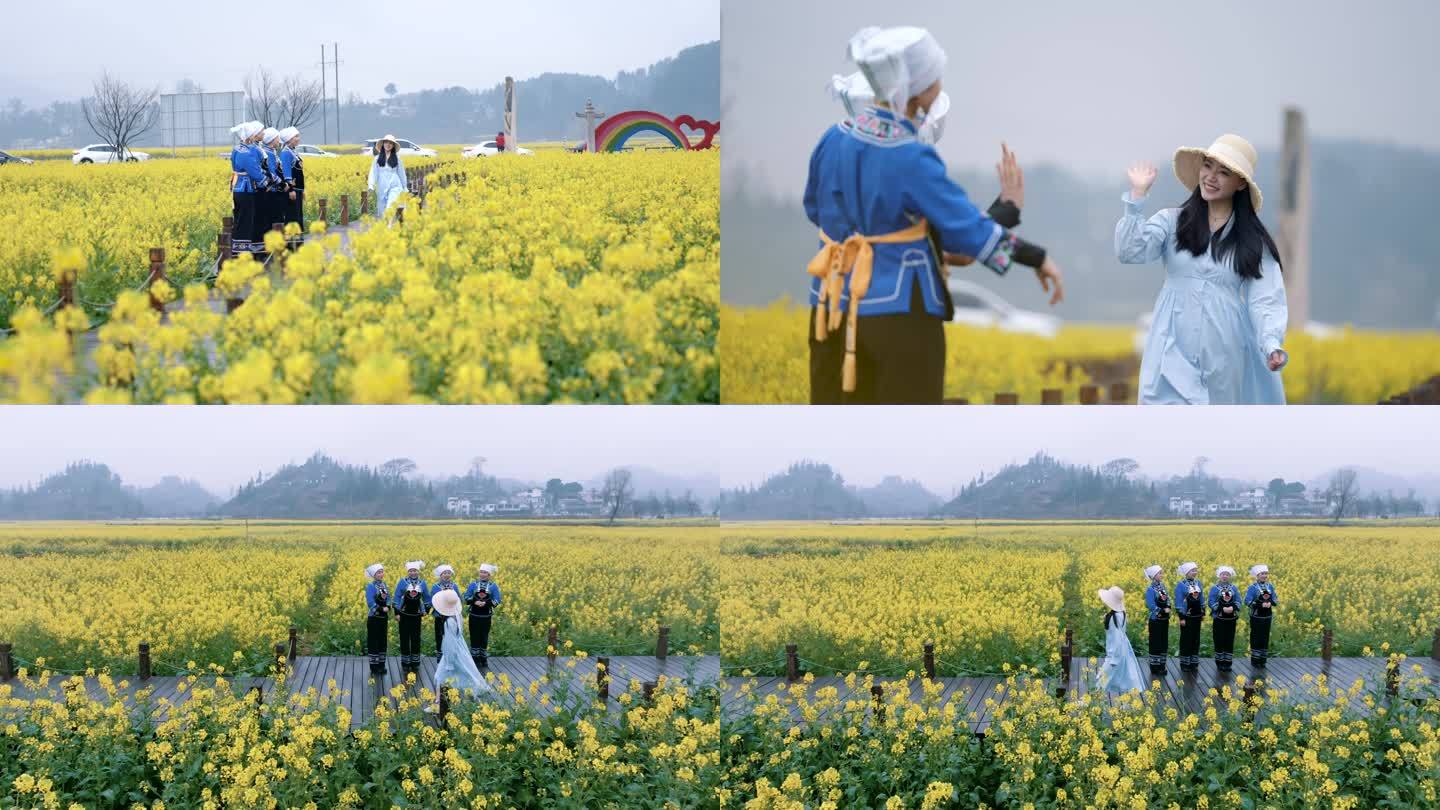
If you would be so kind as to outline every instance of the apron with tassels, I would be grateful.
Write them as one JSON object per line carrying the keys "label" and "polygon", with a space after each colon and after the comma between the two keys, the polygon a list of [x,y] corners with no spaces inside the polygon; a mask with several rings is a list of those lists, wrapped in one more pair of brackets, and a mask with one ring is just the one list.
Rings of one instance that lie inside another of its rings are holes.
{"label": "apron with tassels", "polygon": [[[856,353],[859,304],[867,293],[872,275],[874,256],[873,245],[911,242],[928,238],[928,223],[923,218],[908,228],[877,236],[852,235],[837,243],[821,230],[819,235],[824,244],[808,265],[808,273],[821,279],[815,314],[815,336],[817,341],[824,341],[830,333],[840,328],[843,318],[846,326],[845,351],[842,372],[842,391],[853,394],[856,387]],[[847,276],[849,280],[849,312],[842,317],[841,302]]]}

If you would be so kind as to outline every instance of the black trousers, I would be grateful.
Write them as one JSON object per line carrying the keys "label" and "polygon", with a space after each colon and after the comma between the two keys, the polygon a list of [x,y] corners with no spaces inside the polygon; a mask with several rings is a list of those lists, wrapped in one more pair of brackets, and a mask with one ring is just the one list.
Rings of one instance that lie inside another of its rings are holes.
{"label": "black trousers", "polygon": [[441,659],[444,635],[444,629],[446,617],[438,612],[435,612],[434,618],[435,656],[437,661]]}
{"label": "black trousers", "polygon": [[388,616],[372,616],[367,618],[366,629],[366,646],[369,662],[370,671],[372,675],[384,675],[386,670],[385,660],[388,647],[388,632],[389,620]]}
{"label": "black trousers", "polygon": [[1179,656],[1182,669],[1194,670],[1198,668],[1198,658],[1203,616],[1186,616],[1180,632],[1179,649]]}
{"label": "black trousers", "polygon": [[1237,621],[1233,619],[1215,618],[1212,622],[1212,637],[1215,649],[1215,658],[1218,671],[1228,671],[1232,669],[1234,644]]}
{"label": "black trousers", "polygon": [[287,194],[286,203],[286,211],[285,222],[298,224],[302,233],[291,240],[292,249],[297,248],[303,241],[305,232],[304,213],[304,190],[295,190],[295,200],[289,200]]}
{"label": "black trousers", "polygon": [[252,192],[232,192],[232,251],[237,254],[251,251],[256,210],[256,194]]}
{"label": "black trousers", "polygon": [[400,655],[402,667],[408,669],[419,669],[421,656],[421,615],[406,615],[402,614],[399,618]]}
{"label": "black trousers", "polygon": [[925,312],[920,278],[913,282],[909,313],[859,317],[856,349],[856,391],[843,393],[843,369],[848,323],[844,322],[839,330],[829,333],[823,342],[815,339],[815,313],[812,307],[809,329],[811,404],[941,404],[943,400],[945,364],[944,320]]}
{"label": "black trousers", "polygon": [[1269,656],[1268,651],[1268,642],[1270,635],[1274,616],[1250,617],[1250,652],[1252,667],[1264,667]]}
{"label": "black trousers", "polygon": [[470,653],[478,668],[488,666],[488,644],[493,619],[493,615],[477,615],[472,613],[469,618],[470,644]]}
{"label": "black trousers", "polygon": [[1168,644],[1169,618],[1163,619],[1151,619],[1148,623],[1148,648],[1150,672],[1155,676],[1164,676],[1166,672],[1166,666],[1168,654]]}

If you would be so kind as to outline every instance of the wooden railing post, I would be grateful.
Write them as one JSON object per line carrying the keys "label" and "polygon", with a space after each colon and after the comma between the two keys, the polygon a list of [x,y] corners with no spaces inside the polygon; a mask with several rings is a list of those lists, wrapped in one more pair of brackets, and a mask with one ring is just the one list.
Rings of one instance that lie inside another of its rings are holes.
{"label": "wooden railing post", "polygon": [[361,192],[361,199],[359,216],[363,218],[365,212],[369,210],[369,198],[368,189]]}
{"label": "wooden railing post", "polygon": [[1019,401],[1018,394],[1009,392],[995,393],[994,398],[994,404],[999,405],[1018,405]]}
{"label": "wooden railing post", "polygon": [[15,672],[13,657],[13,645],[9,642],[0,643],[0,682],[7,682],[13,679]]}
{"label": "wooden railing post", "polygon": [[873,703],[873,713],[877,723],[883,725],[885,722],[884,699],[884,691],[882,686],[878,684],[872,684],[870,689]]}
{"label": "wooden railing post", "polygon": [[1042,405],[1059,405],[1063,404],[1063,391],[1059,389],[1042,389]]}
{"label": "wooden railing post", "polygon": [[654,693],[658,685],[656,681],[645,681],[643,684],[643,700],[646,706],[653,705],[654,699]]}
{"label": "wooden railing post", "polygon": [[794,643],[785,645],[786,669],[786,681],[792,683],[798,681],[799,677],[798,648]]}
{"label": "wooden railing post", "polygon": [[558,633],[558,628],[554,625],[549,626],[547,641],[547,666],[553,667],[556,661],[559,646]]}
{"label": "wooden railing post", "polygon": [[1099,388],[1095,385],[1083,385],[1079,390],[1079,402],[1083,405],[1094,405],[1099,403]]}
{"label": "wooden railing post", "polygon": [[934,642],[926,641],[923,646],[923,665],[926,679],[934,680],[936,676],[936,671],[934,653]]}
{"label": "wooden railing post", "polygon": [[319,220],[328,224],[327,215],[327,210],[328,202],[326,198],[320,198],[318,201],[318,216]]}
{"label": "wooden railing post", "polygon": [[150,679],[152,670],[151,663],[150,645],[144,642],[138,643],[138,659],[137,676],[140,681],[144,681]]}
{"label": "wooden railing post", "polygon": [[1399,670],[1397,661],[1392,657],[1387,662],[1385,674],[1386,686],[1386,691],[1387,695],[1392,696],[1398,695]]}
{"label": "wooden railing post", "polygon": [[1440,627],[1436,627],[1432,641],[1431,656],[1432,660],[1440,661]]}
{"label": "wooden railing post", "polygon": [[606,657],[598,657],[596,660],[597,665],[596,670],[596,674],[599,696],[602,701],[608,701],[610,680],[609,669],[610,658]]}
{"label": "wooden railing post", "polygon": [[1063,640],[1060,647],[1061,669],[1063,681],[1061,686],[1056,688],[1056,697],[1063,698],[1067,693],[1072,677],[1073,651],[1073,631],[1067,627],[1064,632]]}
{"label": "wooden railing post", "polygon": [[274,644],[273,657],[277,675],[285,673],[287,670],[285,645],[281,643]]}
{"label": "wooden railing post", "polygon": [[668,656],[668,649],[670,628],[667,626],[659,626],[655,657],[660,660],[666,660]]}
{"label": "wooden railing post", "polygon": [[1332,660],[1333,638],[1333,632],[1331,628],[1324,627],[1322,637],[1322,645],[1321,656],[1322,660],[1328,663]]}
{"label": "wooden railing post", "polygon": [[164,271],[165,263],[165,249],[156,247],[149,249],[150,270],[145,285],[148,294],[151,308],[156,311],[163,314],[165,307],[164,302],[159,299],[153,290],[153,286],[157,280],[164,280],[168,285],[169,281]]}
{"label": "wooden railing post", "polygon": [[1125,382],[1115,382],[1110,385],[1109,392],[1109,404],[1131,404],[1131,399],[1129,385]]}
{"label": "wooden railing post", "polygon": [[289,628],[287,659],[292,662],[297,658],[298,648],[297,639],[298,629],[293,626]]}
{"label": "wooden railing post", "polygon": [[449,689],[443,686],[439,687],[438,704],[438,718],[442,726],[446,717],[450,712]]}
{"label": "wooden railing post", "polygon": [[342,227],[350,225],[350,217],[349,194],[342,194],[340,198],[341,207],[340,214],[340,224]]}

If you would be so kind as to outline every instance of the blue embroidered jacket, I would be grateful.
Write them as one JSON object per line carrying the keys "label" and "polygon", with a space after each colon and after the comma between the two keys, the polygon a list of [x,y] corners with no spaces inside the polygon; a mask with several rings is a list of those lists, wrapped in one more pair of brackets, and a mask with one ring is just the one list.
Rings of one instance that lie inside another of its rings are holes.
{"label": "blue embroidered jacket", "polygon": [[1244,599],[1244,604],[1250,608],[1250,614],[1253,618],[1256,607],[1261,600],[1261,595],[1268,592],[1272,608],[1278,605],[1278,595],[1272,582],[1252,583],[1247,589]]}
{"label": "blue embroidered jacket", "polygon": [[239,143],[232,150],[231,161],[233,176],[232,191],[239,193],[250,193],[260,189],[265,179],[260,162],[260,157],[256,147],[248,144]]}
{"label": "blue embroidered jacket", "polygon": [[389,596],[388,587],[382,583],[378,583],[373,580],[367,584],[365,591],[367,616],[377,616],[377,608],[387,605]]}
{"label": "blue embroidered jacket", "polygon": [[[1211,615],[1216,619],[1235,620],[1240,616],[1241,595],[1237,586],[1233,583],[1216,583],[1210,590],[1208,603]],[[1228,616],[1220,611],[1222,594],[1228,592],[1230,599],[1229,606],[1235,609]]]}
{"label": "blue embroidered jacket", "polygon": [[297,157],[294,151],[287,146],[282,148],[279,154],[279,158],[280,172],[287,187],[293,185],[294,178],[293,173],[293,168]]}
{"label": "blue embroidered jacket", "polygon": [[448,584],[438,581],[429,589],[428,594],[429,600],[432,604],[434,596],[443,590],[453,590],[459,595],[461,591],[458,585],[453,579]]}
{"label": "blue embroidered jacket", "polygon": [[[1203,583],[1197,578],[1195,579],[1182,579],[1175,589],[1175,609],[1178,614],[1192,618],[1205,616],[1205,593]],[[1188,613],[1187,608],[1187,594],[1192,591],[1199,596],[1200,602],[1198,613]]]}
{"label": "blue embroidered jacket", "polygon": [[[890,111],[872,107],[828,129],[812,153],[804,202],[808,218],[834,241],[840,242],[855,233],[873,238],[908,228],[923,217],[944,251],[970,256],[1002,275],[1009,269],[1017,242],[1016,237],[976,207],[960,186],[947,176],[945,164],[933,146],[918,141],[914,124],[903,117],[899,122]],[[913,285],[920,284],[926,312],[944,318],[945,311],[940,262],[927,238],[908,243],[875,244],[872,282],[858,309],[861,316],[908,313]],[[811,279],[810,306],[817,302],[821,279]],[[848,276],[841,308],[848,307]]]}
{"label": "blue embroidered jacket", "polygon": [[1145,593],[1145,602],[1149,612],[1147,617],[1152,621],[1161,618],[1159,597],[1164,595],[1166,599],[1165,606],[1173,613],[1175,607],[1163,582],[1154,582],[1147,589]]}
{"label": "blue embroidered jacket", "polygon": [[475,614],[477,607],[474,601],[483,586],[485,592],[488,596],[488,602],[489,608],[480,610],[478,615],[485,615],[501,604],[501,593],[498,584],[492,580],[482,583],[477,580],[471,582],[463,594],[462,601],[471,606],[471,612]]}
{"label": "blue embroidered jacket", "polygon": [[406,578],[399,579],[392,593],[392,605],[398,612],[401,607],[404,593],[414,584],[422,596],[423,603],[422,614],[427,614],[431,611],[430,591],[425,581],[421,578]]}

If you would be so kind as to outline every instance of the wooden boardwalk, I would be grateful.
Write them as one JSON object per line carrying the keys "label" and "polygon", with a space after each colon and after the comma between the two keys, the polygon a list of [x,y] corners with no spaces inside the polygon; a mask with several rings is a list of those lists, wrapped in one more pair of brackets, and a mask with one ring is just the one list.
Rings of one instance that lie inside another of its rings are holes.
{"label": "wooden boardwalk", "polygon": [[[1324,674],[1333,689],[1347,689],[1358,679],[1367,691],[1384,694],[1386,662],[1384,658],[1272,658],[1264,671],[1265,693],[1285,692],[1293,700],[1313,693],[1303,680]],[[1182,714],[1204,712],[1211,700],[1210,691],[1228,685],[1238,691],[1237,679],[1242,676],[1248,683],[1257,679],[1248,659],[1236,659],[1231,674],[1218,673],[1213,659],[1202,659],[1198,673],[1182,673],[1177,658],[1171,656],[1162,686],[1162,708],[1174,708]],[[940,705],[954,704],[959,715],[968,718],[972,732],[983,735],[989,727],[995,710],[1010,696],[1006,677],[937,677],[942,686]],[[728,677],[722,681],[722,717],[736,718],[744,714],[749,704],[741,688],[751,683],[751,693],[764,696],[786,685],[785,676],[758,676],[750,678]],[[836,687],[839,706],[848,701],[873,701],[860,676],[851,690],[843,676],[816,676],[806,692],[812,703],[819,689]],[[1068,699],[1080,699],[1090,691],[1096,669],[1104,660],[1077,659],[1066,693]],[[1411,677],[1416,664],[1432,682],[1427,691],[1430,696],[1440,696],[1440,661],[1428,657],[1407,659],[1400,669],[1402,677]],[[924,693],[923,680],[917,678],[908,682],[910,701],[919,702]],[[878,685],[906,684],[905,678],[875,678]],[[1047,679],[1047,692],[1063,685],[1057,679]],[[1147,657],[1138,657],[1143,675],[1149,673]],[[797,707],[791,706],[792,721],[801,722]]]}
{"label": "wooden boardwalk", "polygon": [[[350,712],[352,729],[369,721],[381,699],[390,701],[390,688],[404,683],[398,657],[387,657],[387,675],[379,685],[370,676],[367,657],[362,656],[302,656],[295,659],[283,685],[291,697],[313,691],[326,699],[339,702]],[[507,677],[512,687],[539,684],[539,692],[551,695],[551,702],[544,707],[531,700],[530,707],[548,713],[561,709],[559,693],[568,687],[569,694],[563,705],[571,705],[592,695],[596,678],[596,658],[558,658],[551,668],[544,656],[527,657],[491,657],[489,670],[496,678]],[[645,682],[657,682],[662,678],[677,679],[693,687],[713,686],[720,680],[719,656],[671,656],[661,660],[651,656],[613,656],[609,658],[611,706],[619,706],[613,699],[627,690],[642,688]],[[147,690],[151,706],[161,714],[188,699],[190,693],[181,688],[182,676],[151,677],[143,682],[133,676],[113,676],[115,681],[130,681],[122,696],[132,706]],[[266,702],[273,700],[276,681],[270,677],[241,677],[231,680],[233,688],[244,692],[259,687]],[[53,697],[60,688],[60,676],[55,676],[39,696],[24,687],[18,680],[0,684],[0,694],[9,686],[14,697]],[[434,690],[435,657],[427,656],[422,662],[415,694],[421,689]],[[106,694],[97,677],[84,679],[86,691],[98,699]],[[213,684],[213,676],[201,676],[200,681]],[[548,673],[551,680],[540,683]]]}

